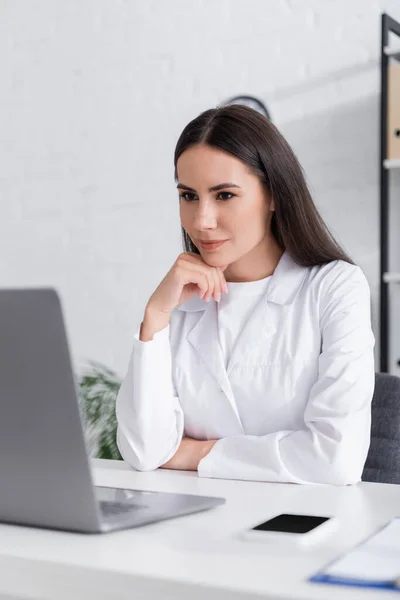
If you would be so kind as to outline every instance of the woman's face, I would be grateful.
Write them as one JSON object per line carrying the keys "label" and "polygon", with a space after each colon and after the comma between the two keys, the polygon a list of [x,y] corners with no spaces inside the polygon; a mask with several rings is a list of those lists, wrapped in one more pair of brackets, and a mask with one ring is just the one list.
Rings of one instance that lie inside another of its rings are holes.
{"label": "woman's face", "polygon": [[[199,251],[204,261],[211,266],[220,266],[235,263],[247,255],[257,258],[260,249],[264,249],[265,243],[270,235],[270,224],[274,208],[272,199],[259,178],[250,171],[247,165],[231,154],[202,144],[191,147],[181,154],[177,163],[178,186],[180,197],[180,212],[181,224]],[[203,246],[201,242],[226,240],[220,247]]]}

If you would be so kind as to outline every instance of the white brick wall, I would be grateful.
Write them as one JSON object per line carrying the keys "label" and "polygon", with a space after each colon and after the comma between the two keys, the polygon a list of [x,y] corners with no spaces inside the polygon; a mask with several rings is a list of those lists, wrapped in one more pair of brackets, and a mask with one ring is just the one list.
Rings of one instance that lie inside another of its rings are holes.
{"label": "white brick wall", "polygon": [[319,208],[350,254],[364,268],[371,284],[376,314],[378,292],[378,118],[380,13],[384,10],[400,20],[400,2],[372,0],[167,0],[71,0],[62,3],[49,0],[2,0],[0,7],[0,206],[0,265],[2,286],[53,285],[62,296],[75,362],[96,359],[124,375],[134,332],[139,324],[146,301],[181,249],[177,196],[173,179],[173,149],[183,126],[198,113],[239,93],[255,94],[265,101],[273,118],[294,147],[307,172]]}

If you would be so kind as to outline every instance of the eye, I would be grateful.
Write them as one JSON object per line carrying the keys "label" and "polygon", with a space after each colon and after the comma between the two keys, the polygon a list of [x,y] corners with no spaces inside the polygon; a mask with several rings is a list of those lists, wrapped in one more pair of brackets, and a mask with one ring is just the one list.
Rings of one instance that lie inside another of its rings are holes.
{"label": "eye", "polygon": [[189,201],[189,202],[194,200],[193,196],[195,196],[197,195],[189,192],[183,192],[179,194],[179,198],[184,200]]}
{"label": "eye", "polygon": [[222,192],[218,195],[221,196],[229,196],[229,198],[225,197],[226,198],[221,198],[221,200],[230,200],[234,195],[234,194],[227,192]]}

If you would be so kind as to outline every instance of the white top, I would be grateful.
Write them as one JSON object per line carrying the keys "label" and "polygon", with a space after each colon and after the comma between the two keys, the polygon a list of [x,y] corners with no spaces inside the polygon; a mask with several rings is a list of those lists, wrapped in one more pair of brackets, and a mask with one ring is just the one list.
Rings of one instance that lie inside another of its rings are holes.
{"label": "white top", "polygon": [[[368,590],[341,586],[313,584],[307,581],[309,577],[346,551],[355,546],[393,517],[399,514],[400,498],[400,485],[384,485],[369,483],[340,487],[288,485],[198,478],[196,473],[161,469],[150,472],[135,472],[125,462],[93,460],[96,485],[226,497],[226,503],[210,510],[134,529],[102,535],[67,533],[28,527],[0,525],[0,597],[17,599],[98,600],[105,597],[114,600],[129,600],[133,598],[174,599],[179,600],[208,598],[214,600],[262,598],[279,598],[283,600],[387,600],[399,597],[385,590]],[[244,541],[239,536],[244,530],[273,516],[280,512],[333,515],[338,517],[337,529],[308,548]]]}
{"label": "white top", "polygon": [[230,357],[237,339],[252,312],[255,306],[266,292],[271,276],[269,276],[260,280],[251,282],[227,282],[228,293],[222,293],[220,301],[217,305],[219,339],[224,359],[225,368],[227,368]]}
{"label": "white top", "polygon": [[359,482],[370,443],[371,405],[375,385],[374,338],[371,327],[369,286],[360,267],[338,260],[321,266],[304,267],[297,264],[284,252],[263,295],[256,304],[227,356],[227,364],[222,352],[218,332],[218,304],[212,299],[208,303],[196,296],[174,310],[169,325],[147,342],[139,341],[139,333],[135,337],[127,373],[117,396],[116,413],[118,421],[117,440],[122,456],[135,469],[144,471],[155,469],[169,460],[177,450],[183,435],[196,439],[218,439],[208,455],[199,462],[198,476],[249,480],[340,485]]}

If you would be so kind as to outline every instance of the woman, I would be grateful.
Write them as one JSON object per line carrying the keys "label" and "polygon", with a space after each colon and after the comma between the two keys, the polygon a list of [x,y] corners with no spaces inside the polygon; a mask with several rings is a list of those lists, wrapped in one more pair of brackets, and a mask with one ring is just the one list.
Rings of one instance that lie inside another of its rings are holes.
{"label": "woman", "polygon": [[180,194],[180,214],[185,252],[181,254],[148,301],[139,333],[135,337],[128,372],[117,397],[118,445],[124,459],[136,470],[150,470],[160,468],[197,470],[199,476],[251,480],[301,483],[352,484],[360,480],[370,441],[370,406],[374,388],[374,337],[371,329],[369,288],[365,276],[330,235],[311,198],[301,168],[290,146],[270,121],[248,107],[234,105],[205,111],[185,127],[175,149],[175,176]]}

